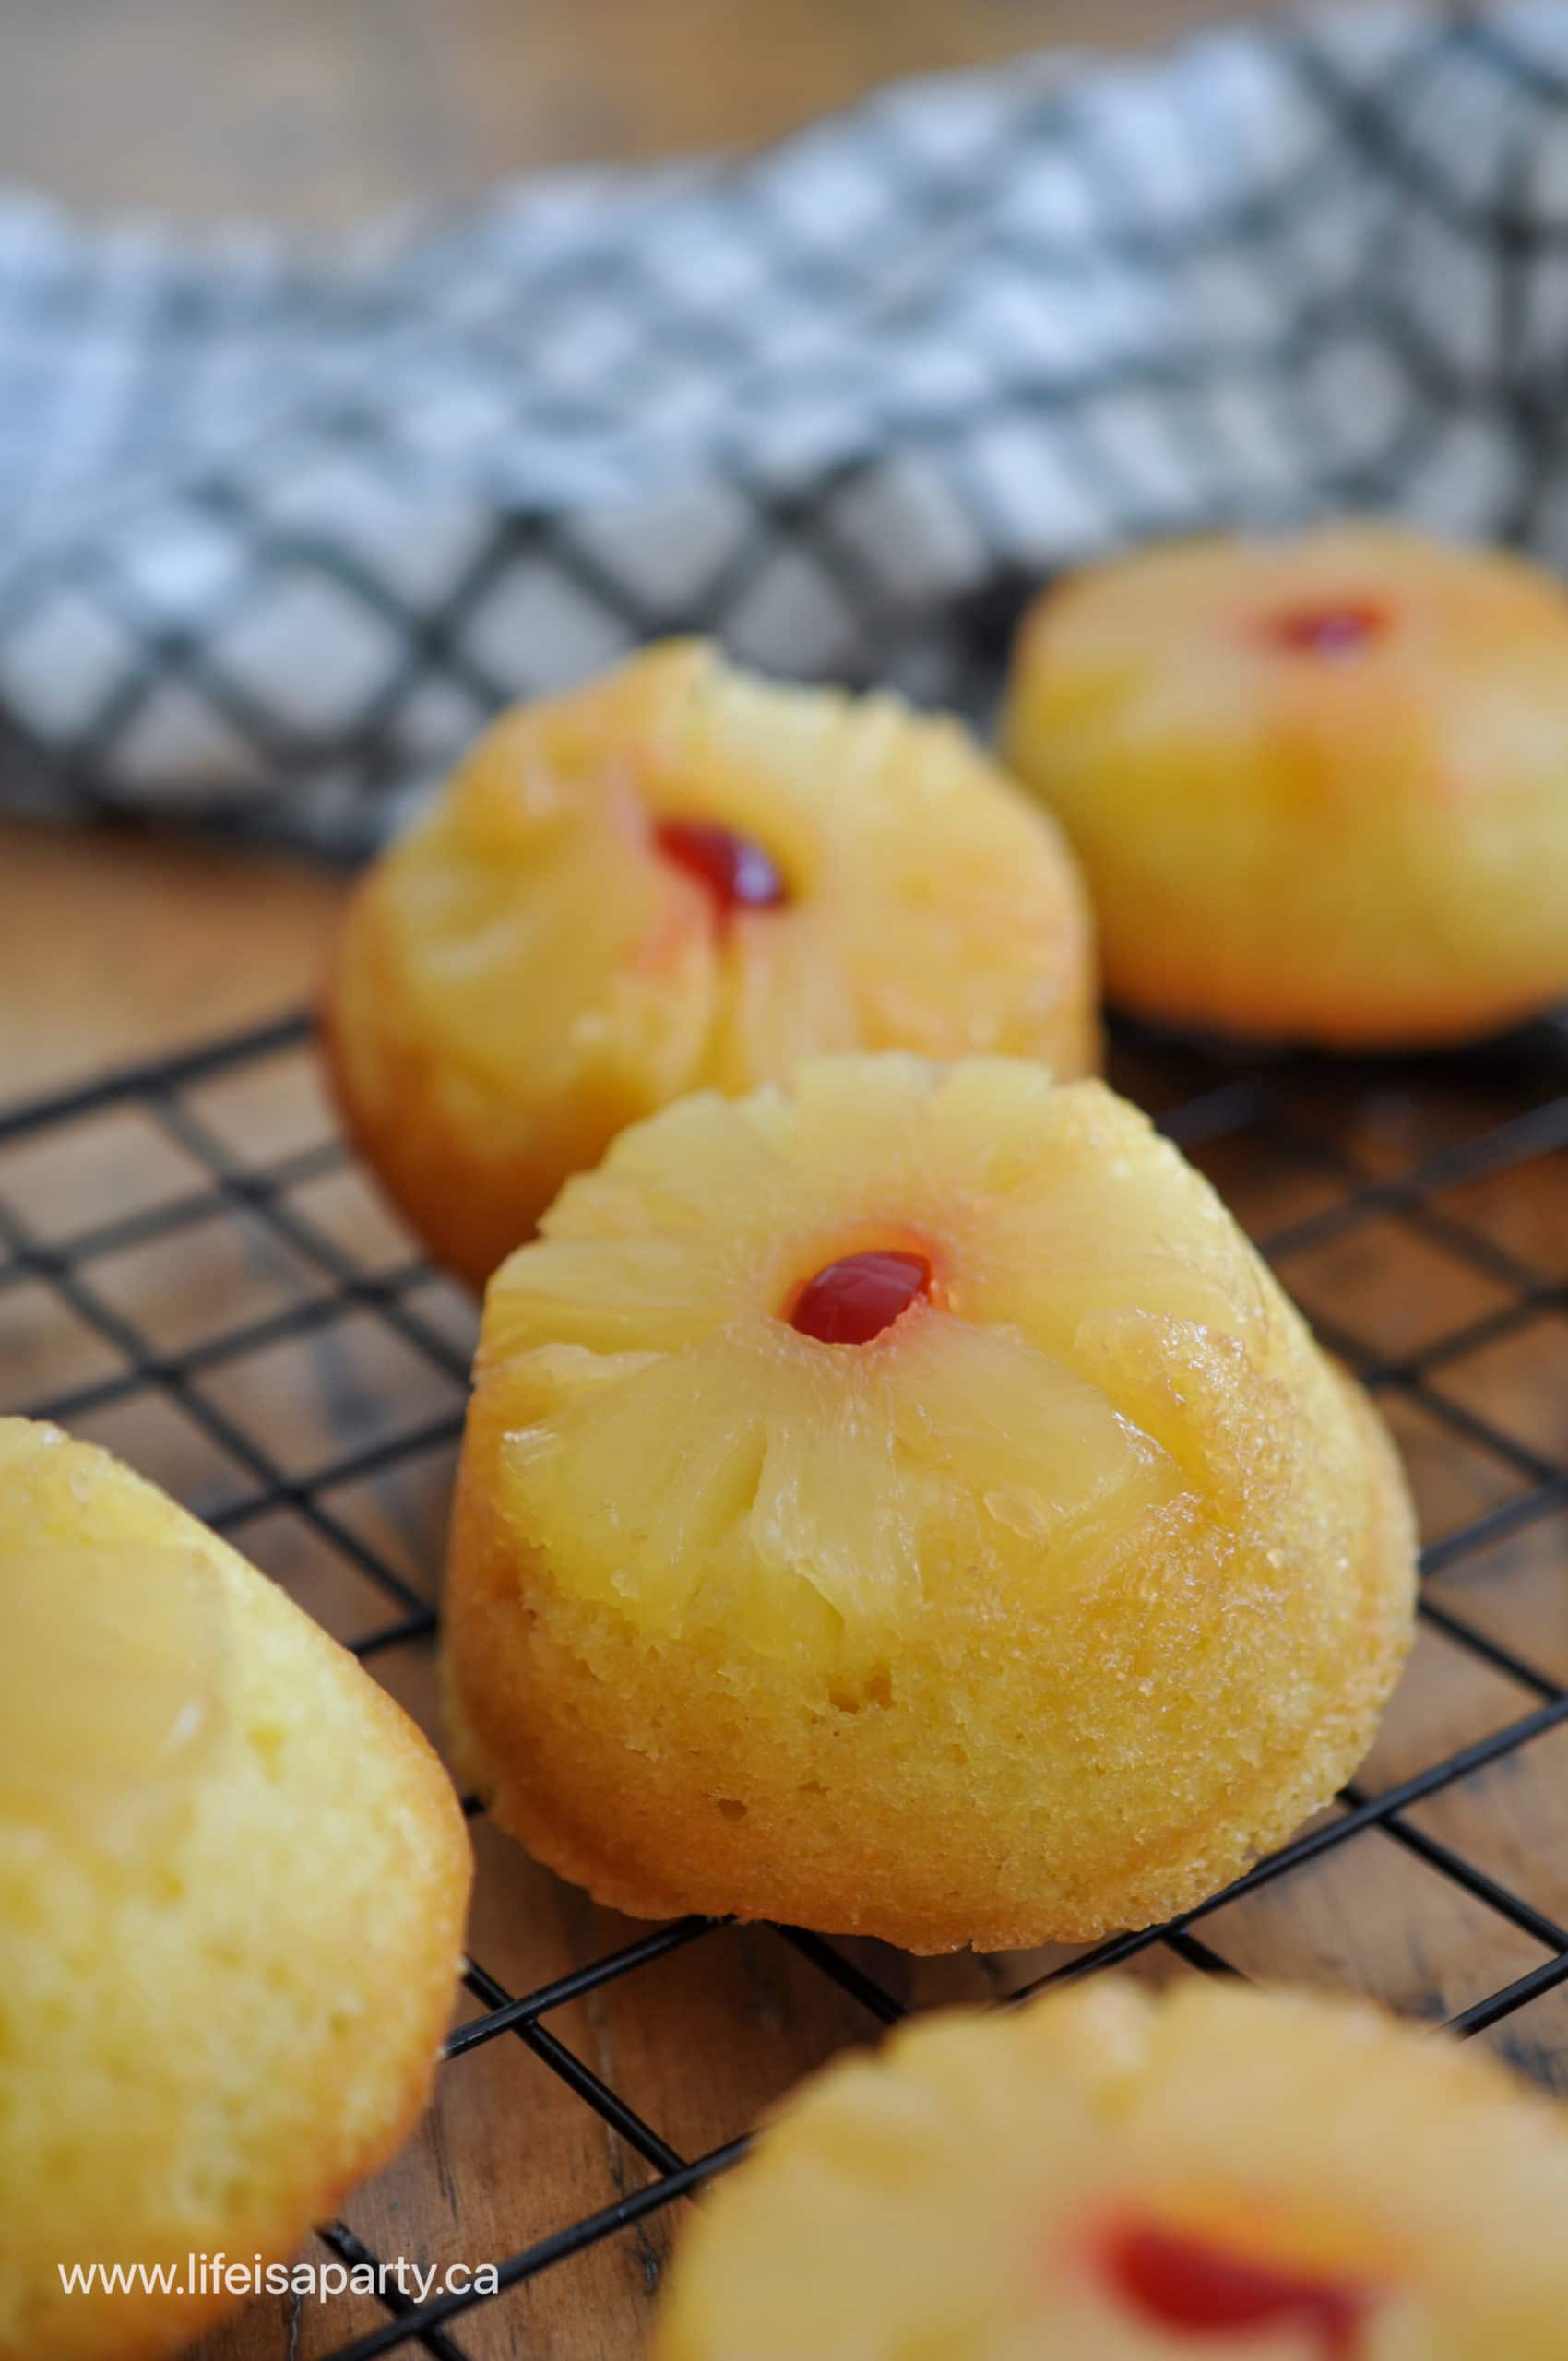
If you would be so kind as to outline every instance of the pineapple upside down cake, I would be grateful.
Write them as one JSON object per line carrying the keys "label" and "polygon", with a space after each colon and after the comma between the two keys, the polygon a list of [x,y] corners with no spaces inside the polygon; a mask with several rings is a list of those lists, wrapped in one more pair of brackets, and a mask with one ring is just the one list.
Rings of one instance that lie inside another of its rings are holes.
{"label": "pineapple upside down cake", "polygon": [[888,1053],[806,1062],[790,1094],[694,1095],[622,1133],[597,1171],[578,1176],[490,1284],[456,1500],[445,1619],[450,1712],[463,1771],[538,1857],[633,1915],[724,1912],[881,1936],[920,1952],[1084,1939],[1192,1905],[1328,1800],[1363,1752],[1410,1641],[1415,1544],[1393,1446],[1363,1394],[1332,1366],[1210,1188],[1135,1110],[1092,1080],[1060,1086],[1030,1061],[979,1058],[942,1065]]}
{"label": "pineapple upside down cake", "polygon": [[[218,2275],[187,2280],[190,2253],[279,2261],[408,2136],[426,2100],[456,1987],[471,1865],[462,1810],[434,1752],[392,1699],[279,1588],[172,1501],[103,1452],[43,1423],[0,1418],[0,2361],[160,2361],[239,2302]],[[62,2286],[59,2264],[168,2272],[168,2284]]]}
{"label": "pineapple upside down cake", "polygon": [[1568,2355],[1568,2134],[1560,2110],[1519,2088],[1493,2058],[1343,1999],[1196,1981],[1156,1999],[1132,1985],[1101,1982],[1001,2015],[927,2016],[895,2035],[879,2055],[837,2061],[788,2100],[752,2153],[697,2209],[677,2251],[655,2341],[659,2361],[1563,2361]]}
{"label": "pineapple upside down cake", "polygon": [[902,1048],[936,1057],[990,1051],[1041,1058],[1064,1076],[1093,1069],[1099,1043],[1090,925],[1080,882],[1057,828],[953,720],[919,717],[895,699],[770,684],[730,667],[703,644],[671,643],[573,694],[513,710],[479,742],[425,821],[370,871],[345,921],[327,996],[325,1044],[347,1122],[389,1193],[441,1261],[479,1285],[531,1228],[570,1172],[593,1165],[623,1125],[699,1086],[736,1095],[787,1075],[809,1052]]}
{"label": "pineapple upside down cake", "polygon": [[1205,539],[1158,547],[1092,568],[1045,592],[1025,626],[1016,654],[1004,738],[1006,759],[1060,818],[1084,865],[1095,901],[1109,993],[1130,1010],[1166,1022],[1349,1050],[1419,1048],[1494,1032],[1568,993],[1568,589],[1539,568],[1507,554],[1456,548],[1389,525],[1361,521],[1276,539]]}

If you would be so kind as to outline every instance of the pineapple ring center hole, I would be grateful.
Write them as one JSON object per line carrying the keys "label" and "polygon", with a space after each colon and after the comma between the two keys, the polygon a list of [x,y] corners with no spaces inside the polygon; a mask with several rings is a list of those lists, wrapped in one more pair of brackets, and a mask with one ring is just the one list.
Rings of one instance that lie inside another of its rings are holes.
{"label": "pineapple ring center hole", "polygon": [[930,1262],[921,1254],[892,1250],[865,1252],[844,1256],[824,1266],[800,1288],[787,1314],[790,1325],[801,1334],[825,1344],[866,1344],[885,1331],[918,1299],[929,1297],[932,1273]]}
{"label": "pineapple ring center hole", "polygon": [[1355,2361],[1361,2349],[1360,2331],[1373,2297],[1367,2287],[1235,2252],[1176,2228],[1143,2220],[1120,2225],[1104,2247],[1103,2268],[1112,2288],[1135,2314],[1179,2334],[1241,2338],[1260,2330],[1295,2326],[1313,2337],[1323,2361]]}
{"label": "pineapple ring center hole", "polygon": [[715,822],[675,818],[659,824],[654,838],[659,855],[700,884],[709,894],[719,919],[727,919],[739,910],[778,908],[791,899],[784,875],[770,853],[754,840]]}
{"label": "pineapple ring center hole", "polygon": [[1289,654],[1313,657],[1336,662],[1352,661],[1363,657],[1388,630],[1391,620],[1386,609],[1373,600],[1331,600],[1317,604],[1305,604],[1282,611],[1270,618],[1265,628],[1274,647]]}

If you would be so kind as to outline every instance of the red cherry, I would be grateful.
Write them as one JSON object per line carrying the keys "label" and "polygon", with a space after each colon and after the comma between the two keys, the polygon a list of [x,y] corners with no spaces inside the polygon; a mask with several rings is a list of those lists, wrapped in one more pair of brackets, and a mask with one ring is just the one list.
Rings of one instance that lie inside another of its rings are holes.
{"label": "red cherry", "polygon": [[1298,2325],[1314,2337],[1324,2361],[1355,2361],[1360,2329],[1372,2301],[1369,2289],[1236,2256],[1173,2228],[1133,2222],[1115,2233],[1106,2251],[1107,2269],[1117,2289],[1138,2313],[1177,2333],[1214,2338],[1269,2326]]}
{"label": "red cherry", "polygon": [[655,837],[659,853],[691,875],[709,892],[721,917],[727,918],[739,908],[775,908],[789,899],[784,879],[770,855],[759,845],[717,823],[677,819],[659,824]]}
{"label": "red cherry", "polygon": [[1318,657],[1333,661],[1351,660],[1364,653],[1368,645],[1386,630],[1389,619],[1384,610],[1373,602],[1348,602],[1295,608],[1273,618],[1268,628],[1275,644],[1289,653]]}
{"label": "red cherry", "polygon": [[800,1333],[826,1344],[865,1344],[885,1331],[920,1297],[928,1293],[932,1275],[930,1262],[917,1253],[889,1251],[855,1253],[825,1265],[801,1290],[789,1315],[791,1325]]}

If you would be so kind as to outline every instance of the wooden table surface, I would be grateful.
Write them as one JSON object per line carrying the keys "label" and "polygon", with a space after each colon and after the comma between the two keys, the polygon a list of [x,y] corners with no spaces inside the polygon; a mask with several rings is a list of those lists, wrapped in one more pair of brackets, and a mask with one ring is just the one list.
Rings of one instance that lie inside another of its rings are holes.
{"label": "wooden table surface", "polygon": [[[140,204],[194,219],[246,211],[312,225],[340,222],[421,194],[451,196],[527,166],[587,156],[638,156],[775,133],[891,74],[994,58],[1044,41],[1132,43],[1225,13],[1195,0],[6,0],[0,78],[0,180],[32,180],[89,208]],[[343,888],[315,870],[170,839],[0,823],[0,1099],[291,1006],[312,990]],[[809,2066],[870,2030],[864,2012],[768,1931],[731,1930],[552,2016],[551,2025],[688,2155],[732,2134]],[[647,2169],[515,2039],[496,2040],[445,2070],[434,2117],[404,2158],[346,2210],[383,2253],[486,2261],[626,2191]],[[1375,1829],[1313,1870],[1227,1906],[1207,1931],[1237,1967],[1380,1991],[1398,2007],[1442,2014],[1537,1964],[1540,1948]],[[1359,1324],[1375,1353],[1494,1312],[1508,1291],[1441,1242],[1386,1220],[1297,1259],[1285,1275],[1317,1317]],[[462,2325],[462,2348],[484,2361],[633,2361],[672,2224],[665,2213]],[[481,1827],[474,1952],[517,1992],[597,1957],[634,1934]],[[1515,1106],[1519,1076],[1484,1064],[1420,1086],[1348,1084],[1293,1110],[1375,1173],[1489,1130]],[[1562,1920],[1562,1762],[1544,1738],[1520,1774],[1437,1795],[1416,1835],[1459,1845]],[[1375,1789],[1527,1711],[1535,1698],[1429,1632],[1365,1775]],[[348,1415],[365,1422],[404,1379],[392,1365],[365,1368],[328,1328],[284,1385],[240,1367],[220,1374],[230,1413],[261,1421],[306,1465]],[[1488,1561],[1490,1589],[1457,1566],[1437,1592],[1568,1681],[1562,1518],[1530,1523]],[[1538,1452],[1568,1458],[1568,1367],[1558,1354],[1511,1335],[1450,1379],[1456,1398],[1534,1432]],[[1527,1479],[1408,1407],[1398,1424],[1430,1538],[1494,1507]],[[1562,1178],[1530,1165],[1449,1207],[1533,1269],[1568,1274]],[[393,1538],[415,1583],[433,1579],[450,1454],[434,1453],[339,1505]],[[307,2308],[295,2322],[268,2300],[208,2341],[206,2361],[310,2361],[381,2316],[365,2302]],[[1337,1190],[1311,1155],[1237,1154],[1220,1141],[1203,1160],[1254,1228],[1309,1216]],[[267,1271],[204,1264],[193,1240],[144,1310],[218,1319],[238,1288],[250,1316]],[[1044,1961],[920,1963],[884,1953],[868,1964],[908,2000],[984,1994],[1039,1971]],[[245,1532],[246,1548],[334,1625],[344,1574],[304,1550],[297,1521],[278,1515]],[[1552,1992],[1496,2035],[1547,2078],[1568,2079],[1568,2003]],[[323,1121],[305,1054],[287,1086],[246,1117],[253,1157]],[[186,1497],[200,1499],[204,1470],[180,1459],[155,1402],[113,1439]],[[412,1710],[433,1720],[429,1651],[399,1647],[374,1663]],[[362,1241],[379,1218],[362,1195],[338,1206]],[[1123,1068],[1122,1082],[1158,1104],[1162,1076]],[[1163,1951],[1145,1969],[1186,1972]]]}

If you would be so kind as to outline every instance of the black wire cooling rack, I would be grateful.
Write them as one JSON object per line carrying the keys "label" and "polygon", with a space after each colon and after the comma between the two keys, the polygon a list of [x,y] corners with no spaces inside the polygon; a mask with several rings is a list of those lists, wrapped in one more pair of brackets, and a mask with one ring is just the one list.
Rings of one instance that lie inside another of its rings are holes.
{"label": "black wire cooling rack", "polygon": [[[1568,2089],[1568,1028],[1554,1021],[1470,1055],[1408,1065],[1235,1062],[1136,1034],[1117,1037],[1113,1076],[1211,1174],[1333,1347],[1378,1393],[1410,1465],[1425,1536],[1421,1635],[1414,1662],[1360,1779],[1289,1845],[1182,1919],[1078,1950],[982,1963],[916,1963],[878,1946],[693,1920],[636,1931],[555,1884],[474,1816],[481,1866],[466,1989],[478,2009],[451,2034],[433,2121],[408,2157],[318,2235],[342,2261],[374,2263],[386,2244],[458,2254],[476,2211],[507,2233],[496,2296],[366,2297],[350,2323],[277,2320],[278,2351],[353,2361],[415,2345],[440,2356],[635,2352],[673,2204],[738,2153],[754,2109],[818,2057],[936,1997],[1017,1997],[1116,1965],[1142,1975],[1233,1973],[1354,1986],[1497,2045],[1537,2079]],[[473,1306],[412,1252],[340,1145],[318,1092],[306,1019],[293,1017],[0,1111],[0,1389],[7,1404],[106,1442],[231,1535],[427,1720],[442,1520],[474,1326]],[[620,2250],[625,2260],[594,2286],[591,2342],[567,2271]],[[566,1946],[548,1975],[517,1930],[524,1918]],[[470,2078],[522,2058],[534,2080],[491,2091]]]}

